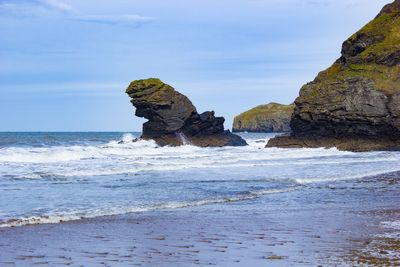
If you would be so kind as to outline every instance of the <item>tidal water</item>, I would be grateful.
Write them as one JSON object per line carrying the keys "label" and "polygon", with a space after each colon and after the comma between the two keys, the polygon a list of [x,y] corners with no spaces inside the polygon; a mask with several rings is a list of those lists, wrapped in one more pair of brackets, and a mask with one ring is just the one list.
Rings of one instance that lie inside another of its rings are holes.
{"label": "tidal water", "polygon": [[31,224],[54,223],[103,216],[186,208],[193,209],[209,205],[223,205],[228,202],[252,201],[267,195],[275,195],[275,199],[279,199],[280,194],[292,194],[313,185],[314,189],[312,198],[323,198],[323,190],[318,191],[318,185],[325,186],[338,182],[342,185],[354,181],[377,175],[400,171],[400,152],[375,152],[361,153],[343,152],[336,149],[290,149],[264,148],[272,134],[241,134],[250,145],[245,147],[200,148],[189,145],[178,147],[159,147],[152,141],[133,141],[141,133],[0,133],[0,227],[20,226]]}

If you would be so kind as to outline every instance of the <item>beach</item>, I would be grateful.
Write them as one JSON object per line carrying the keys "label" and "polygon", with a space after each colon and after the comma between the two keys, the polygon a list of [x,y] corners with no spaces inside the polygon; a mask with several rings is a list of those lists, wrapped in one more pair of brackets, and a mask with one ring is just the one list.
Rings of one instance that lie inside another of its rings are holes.
{"label": "beach", "polygon": [[361,153],[345,152],[334,149],[293,149],[263,148],[272,134],[241,134],[250,145],[246,147],[200,148],[189,145],[178,147],[160,147],[151,141],[135,140],[136,133],[33,133],[3,134],[0,155],[0,266],[209,266],[310,266],[399,265],[400,216],[399,152],[394,151]]}
{"label": "beach", "polygon": [[399,241],[400,232],[399,185],[399,172],[390,174],[370,177],[358,180],[306,186],[294,192],[267,195],[249,200],[196,207],[101,217],[54,224],[42,224],[0,229],[0,266],[193,266],[352,266],[363,263],[380,266],[384,263],[395,266],[400,263],[398,246],[382,253],[380,246]]}
{"label": "beach", "polygon": [[2,55],[0,83],[2,87],[0,137],[0,267],[63,266],[92,267],[185,267],[189,266],[250,267],[400,266],[400,0],[294,1],[154,1],[0,0],[2,38],[0,44]]}

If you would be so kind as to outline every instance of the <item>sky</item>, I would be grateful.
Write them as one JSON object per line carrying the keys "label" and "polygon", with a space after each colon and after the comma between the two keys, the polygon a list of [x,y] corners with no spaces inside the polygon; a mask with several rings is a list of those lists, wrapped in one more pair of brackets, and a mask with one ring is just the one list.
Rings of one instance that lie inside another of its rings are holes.
{"label": "sky", "polygon": [[302,85],[314,79],[318,72],[327,68],[339,57],[342,42],[376,16],[379,11],[389,0],[189,0],[0,0],[0,131],[140,131],[144,120],[134,116],[134,109],[125,93],[126,88],[132,80],[157,77],[189,97],[199,112],[214,110],[217,116],[226,117],[225,128],[231,128],[234,116],[255,106],[271,102],[290,103],[294,101]]}

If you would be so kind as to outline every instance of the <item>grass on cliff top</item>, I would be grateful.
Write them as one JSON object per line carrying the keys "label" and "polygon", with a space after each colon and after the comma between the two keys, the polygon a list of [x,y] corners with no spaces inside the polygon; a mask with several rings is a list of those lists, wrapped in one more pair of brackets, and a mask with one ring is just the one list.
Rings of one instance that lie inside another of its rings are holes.
{"label": "grass on cliff top", "polygon": [[244,121],[247,120],[251,120],[258,116],[264,116],[276,113],[285,113],[289,115],[290,116],[293,112],[294,108],[294,104],[286,105],[279,104],[277,103],[272,103],[264,105],[260,105],[238,115],[235,119],[239,119]]}
{"label": "grass on cliff top", "polygon": [[396,13],[384,14],[376,18],[370,22],[365,26],[357,33],[350,37],[350,40],[356,38],[357,34],[364,34],[371,35],[369,34],[384,36],[383,41],[377,43],[369,47],[359,55],[363,58],[367,58],[371,54],[388,54],[395,51],[400,49],[400,12],[394,12]]}
{"label": "grass on cliff top", "polygon": [[161,104],[165,103],[167,105],[170,101],[170,97],[173,93],[178,94],[174,88],[167,84],[163,83],[160,79],[154,78],[148,78],[150,79],[137,80],[133,81],[129,86],[125,92],[134,98],[137,97],[145,97],[147,101],[151,102],[155,102]]}
{"label": "grass on cliff top", "polygon": [[148,78],[150,79],[137,80],[133,81],[129,86],[125,92],[134,99],[138,98],[142,100],[144,99],[148,102],[156,103],[159,105],[171,105],[174,101],[178,103],[189,103],[192,105],[191,101],[184,95],[175,90],[173,87],[163,82],[157,78]]}
{"label": "grass on cliff top", "polygon": [[[331,67],[324,71],[319,73],[316,81],[320,83],[320,84],[312,94],[312,96],[316,96],[320,93],[317,89],[323,89],[329,87],[333,83],[342,81],[347,78],[354,77],[361,77],[370,79],[375,83],[376,89],[390,95],[396,93],[400,92],[400,66],[391,67],[374,63],[354,64],[350,64],[346,66],[336,61]],[[376,35],[381,35],[385,37],[382,41],[370,46],[364,51],[357,56],[363,61],[370,55],[388,55],[396,51],[400,50],[400,12],[394,12],[396,13],[384,14],[376,18],[370,22],[359,31],[352,36],[350,40],[355,39],[359,34]]]}
{"label": "grass on cliff top", "polygon": [[317,79],[321,82],[321,88],[325,87],[324,85],[330,84],[336,81],[342,81],[347,78],[356,77],[361,77],[371,79],[375,83],[376,89],[390,95],[400,92],[400,66],[388,67],[383,65],[375,64],[351,64],[347,66],[344,66],[338,63],[334,63],[331,67],[324,71],[319,74]]}
{"label": "grass on cliff top", "polygon": [[156,78],[151,78],[147,79],[144,79],[132,81],[126,90],[126,94],[127,92],[128,94],[144,90],[154,87],[155,88],[161,88],[164,84],[160,79]]}

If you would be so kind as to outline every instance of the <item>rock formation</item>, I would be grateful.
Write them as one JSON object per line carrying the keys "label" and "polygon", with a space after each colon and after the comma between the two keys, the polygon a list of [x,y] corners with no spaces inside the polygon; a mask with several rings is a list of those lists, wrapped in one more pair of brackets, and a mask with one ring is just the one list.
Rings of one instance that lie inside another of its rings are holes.
{"label": "rock formation", "polygon": [[397,0],[391,4],[385,6],[378,16],[343,43],[341,57],[328,69],[319,73],[315,80],[303,86],[298,97],[295,102],[295,109],[291,121],[292,134],[288,137],[279,137],[269,142],[268,146],[295,147],[311,147],[322,146],[329,147],[336,146],[342,149],[355,150],[359,151],[396,149],[400,148],[400,0]]}
{"label": "rock formation", "polygon": [[294,105],[284,105],[276,103],[270,103],[266,105],[261,105],[242,113],[234,118],[233,127],[233,132],[290,132],[290,120],[293,113]]}
{"label": "rock formation", "polygon": [[225,120],[223,117],[215,117],[213,112],[206,112],[199,114],[196,109],[188,98],[175,90],[170,86],[155,78],[133,81],[125,92],[132,98],[131,103],[136,107],[136,111],[135,115],[149,120],[143,124],[143,130],[141,138],[146,139],[154,139],[160,146],[171,145],[175,146],[185,144],[191,144],[204,147],[213,146],[243,146],[248,144],[240,137],[231,133],[229,130],[225,131],[223,124]]}

